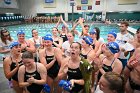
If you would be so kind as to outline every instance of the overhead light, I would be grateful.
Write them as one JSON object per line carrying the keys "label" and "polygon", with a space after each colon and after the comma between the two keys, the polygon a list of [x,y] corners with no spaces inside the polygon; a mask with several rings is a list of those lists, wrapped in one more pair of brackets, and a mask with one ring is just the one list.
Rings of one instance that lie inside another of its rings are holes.
{"label": "overhead light", "polygon": [[112,12],[114,11],[110,11],[108,12]]}

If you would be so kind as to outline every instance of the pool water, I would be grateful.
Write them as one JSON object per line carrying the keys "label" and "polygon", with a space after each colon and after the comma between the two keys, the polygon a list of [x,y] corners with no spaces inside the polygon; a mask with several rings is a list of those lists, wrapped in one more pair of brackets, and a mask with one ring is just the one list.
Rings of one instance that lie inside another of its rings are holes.
{"label": "pool water", "polygon": [[[56,24],[24,24],[24,25],[8,26],[6,27],[10,33],[13,39],[14,37],[14,40],[17,40],[17,32],[21,30],[23,30],[25,33],[25,38],[28,39],[32,37],[31,34],[31,30],[33,29],[37,29],[39,34],[39,36],[43,36],[47,35],[45,34],[49,32],[51,33],[53,26],[54,28]],[[112,30],[115,30],[117,34],[118,31],[119,33],[119,26],[115,25],[117,24],[112,25],[98,24],[92,24],[94,25],[89,24],[87,25],[90,25],[90,29],[91,31],[94,27],[98,27],[100,30],[100,35],[103,39],[104,37],[105,42],[108,40],[106,40],[108,32]],[[133,24],[129,26],[132,27],[136,29],[140,27],[140,24]],[[82,29],[80,25],[79,24],[76,28],[76,30],[80,31],[81,33]],[[62,24],[59,24],[61,25],[57,28],[60,30],[61,30]],[[68,24],[70,30],[71,28],[72,30],[72,25],[70,24]],[[78,36],[77,37],[76,35],[75,40],[78,40]],[[1,60],[1,55],[3,54],[0,54],[0,58]],[[2,28],[1,26],[0,29]]]}
{"label": "pool water", "polygon": [[[45,36],[46,33],[49,32],[51,33],[52,28],[55,27],[56,24],[29,24],[25,25],[21,25],[11,26],[6,27],[10,33],[12,37],[16,40],[17,38],[17,33],[19,30],[23,30],[25,33],[25,38],[28,39],[32,37],[31,34],[31,30],[33,29],[37,29],[39,34],[39,36]],[[118,31],[119,33],[119,27],[116,25],[108,25],[100,24],[96,24],[94,25],[90,25],[90,30],[91,30],[95,27],[99,27],[99,28],[101,32],[100,31],[100,36],[105,39],[107,38],[107,33],[113,29],[115,29],[117,33]],[[78,25],[76,28],[76,30],[80,31],[81,32],[82,30],[81,26]],[[69,25],[69,29],[72,29],[72,25],[70,23]],[[62,24],[57,28],[60,30],[61,30]]]}

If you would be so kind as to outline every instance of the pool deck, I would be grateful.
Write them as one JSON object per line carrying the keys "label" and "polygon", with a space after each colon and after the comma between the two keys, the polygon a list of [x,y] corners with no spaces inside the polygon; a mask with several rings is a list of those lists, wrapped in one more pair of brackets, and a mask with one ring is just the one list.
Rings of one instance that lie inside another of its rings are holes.
{"label": "pool deck", "polygon": [[8,80],[5,78],[3,69],[4,68],[0,67],[0,80],[1,78],[0,83],[0,93],[15,93],[12,88],[9,88],[8,84]]}

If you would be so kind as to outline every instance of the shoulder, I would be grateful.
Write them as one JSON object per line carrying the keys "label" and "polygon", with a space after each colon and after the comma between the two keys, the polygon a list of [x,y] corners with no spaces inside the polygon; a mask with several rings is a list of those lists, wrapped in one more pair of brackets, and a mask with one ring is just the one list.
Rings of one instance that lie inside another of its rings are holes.
{"label": "shoulder", "polygon": [[129,33],[130,40],[131,39],[133,39],[135,37]]}
{"label": "shoulder", "polygon": [[61,45],[64,46],[70,44],[68,43],[70,42],[66,41]]}
{"label": "shoulder", "polygon": [[41,63],[35,63],[37,64],[37,68],[39,71],[42,70],[46,70],[45,66]]}
{"label": "shoulder", "polygon": [[64,58],[61,63],[62,66],[68,65],[68,62],[70,58],[68,57],[66,58]]}
{"label": "shoulder", "polygon": [[45,53],[46,49],[40,49],[39,52],[40,55],[45,55]]}
{"label": "shoulder", "polygon": [[25,72],[25,66],[23,65],[19,67],[19,72],[21,72],[21,73]]}
{"label": "shoulder", "polygon": [[122,66],[122,62],[118,59],[115,59],[115,64],[118,66],[116,67],[121,66]]}
{"label": "shoulder", "polygon": [[36,66],[40,68],[43,67],[45,66],[41,63],[36,63],[38,65]]}
{"label": "shoulder", "polygon": [[6,64],[11,64],[11,58],[10,57],[6,57],[4,60],[3,64],[5,65]]}

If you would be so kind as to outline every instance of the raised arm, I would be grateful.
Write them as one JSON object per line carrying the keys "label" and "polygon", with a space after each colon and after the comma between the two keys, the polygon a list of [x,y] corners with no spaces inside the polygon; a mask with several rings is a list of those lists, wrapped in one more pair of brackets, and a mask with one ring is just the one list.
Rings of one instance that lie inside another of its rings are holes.
{"label": "raised arm", "polygon": [[61,21],[59,16],[59,19],[56,25],[56,27],[57,29],[60,24],[60,20]]}
{"label": "raised arm", "polygon": [[84,27],[84,23],[83,25],[84,20],[80,17],[79,20],[79,22],[82,28],[83,34],[83,35],[88,36],[88,31],[87,33]]}
{"label": "raised arm", "polygon": [[65,27],[66,27],[68,33],[68,30],[69,32],[68,25],[63,19],[62,15],[61,14],[60,18]]}

